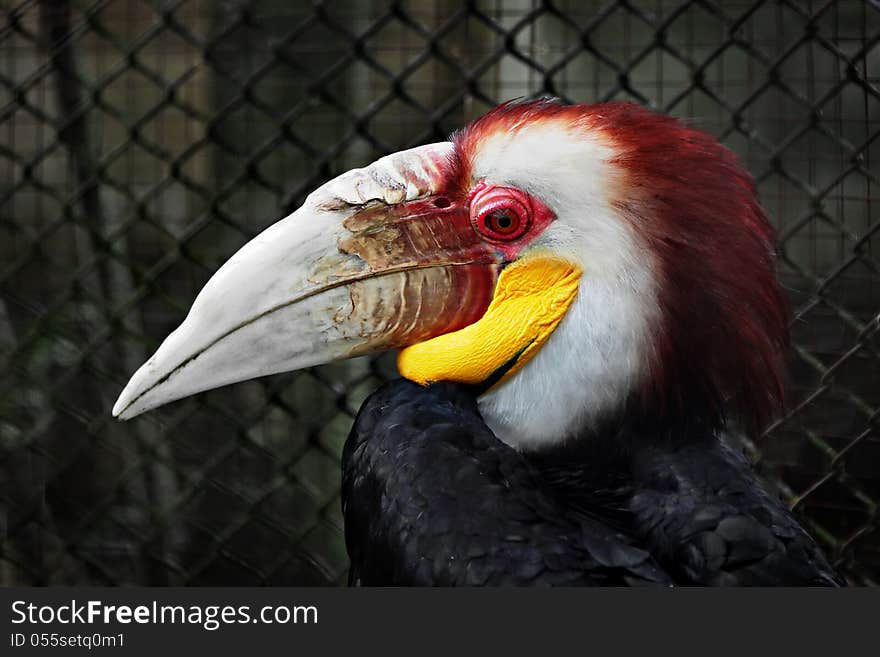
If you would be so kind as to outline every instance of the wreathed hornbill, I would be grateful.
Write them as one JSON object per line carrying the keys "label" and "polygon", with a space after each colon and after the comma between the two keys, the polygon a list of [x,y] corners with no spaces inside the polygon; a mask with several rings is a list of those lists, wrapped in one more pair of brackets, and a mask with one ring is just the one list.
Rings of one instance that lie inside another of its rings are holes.
{"label": "wreathed hornbill", "polygon": [[400,152],[335,178],[312,193],[301,208],[245,244],[206,284],[186,318],[125,387],[112,413],[125,419],[181,397],[234,382],[398,347],[401,378],[380,388],[361,407],[343,454],[343,508],[353,584],[776,584],[835,585],[843,582],[782,503],[766,490],[725,437],[730,421],[753,432],[779,405],[788,316],[774,270],[772,229],[756,199],[754,183],[732,154],[710,136],[633,104],[568,105],[542,100],[502,104],[445,141]]}

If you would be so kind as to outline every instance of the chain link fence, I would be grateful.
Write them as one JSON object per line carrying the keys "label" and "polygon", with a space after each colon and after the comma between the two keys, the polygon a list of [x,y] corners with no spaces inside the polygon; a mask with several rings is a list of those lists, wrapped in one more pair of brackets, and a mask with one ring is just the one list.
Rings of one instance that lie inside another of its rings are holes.
{"label": "chain link fence", "polygon": [[110,419],[111,405],[129,376],[179,322],[208,276],[245,241],[294,208],[322,181],[391,151],[440,139],[499,102],[513,97],[552,94],[571,101],[634,100],[680,117],[716,135],[740,155],[758,181],[763,202],[779,229],[781,271],[795,308],[790,411],[747,449],[851,583],[871,585],[880,580],[880,439],[880,253],[877,170],[880,127],[880,3],[849,0],[616,0],[355,1],[323,2],[170,0],[5,1],[0,36],[0,584],[339,584],[347,569],[339,497],[339,454],[353,414],[367,394],[395,371],[388,358],[362,359],[242,384],[196,397],[123,424]]}

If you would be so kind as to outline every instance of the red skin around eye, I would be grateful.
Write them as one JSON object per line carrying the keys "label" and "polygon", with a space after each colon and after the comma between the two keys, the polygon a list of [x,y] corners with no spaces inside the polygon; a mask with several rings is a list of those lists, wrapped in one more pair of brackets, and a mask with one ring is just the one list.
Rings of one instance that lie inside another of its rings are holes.
{"label": "red skin around eye", "polygon": [[[489,241],[511,242],[526,232],[529,226],[532,211],[513,198],[504,190],[500,190],[499,194],[494,199],[480,199],[480,203],[472,205],[472,215],[476,229]],[[504,218],[507,222],[506,228],[500,223]]]}
{"label": "red skin around eye", "polygon": [[[507,262],[514,260],[522,249],[544,230],[554,217],[552,211],[544,204],[519,188],[493,185],[484,181],[477,184],[471,191],[469,197],[471,220],[474,229],[495,249],[501,253]],[[519,220],[518,228],[508,236],[491,230],[485,223],[485,217],[495,210],[504,208],[511,210]]]}

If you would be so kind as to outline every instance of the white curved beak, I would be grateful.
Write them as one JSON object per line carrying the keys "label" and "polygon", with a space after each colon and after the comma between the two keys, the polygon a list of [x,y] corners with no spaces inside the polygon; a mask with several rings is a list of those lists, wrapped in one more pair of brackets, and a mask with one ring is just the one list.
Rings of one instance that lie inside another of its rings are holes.
{"label": "white curved beak", "polygon": [[471,228],[465,200],[455,198],[449,183],[449,143],[439,143],[396,153],[334,179],[311,194],[303,206],[247,243],[217,271],[199,294],[185,320],[132,377],[113,408],[113,415],[125,420],[173,400],[235,382],[413,344],[473,323],[483,315],[492,295],[499,268],[498,256],[481,242]]}

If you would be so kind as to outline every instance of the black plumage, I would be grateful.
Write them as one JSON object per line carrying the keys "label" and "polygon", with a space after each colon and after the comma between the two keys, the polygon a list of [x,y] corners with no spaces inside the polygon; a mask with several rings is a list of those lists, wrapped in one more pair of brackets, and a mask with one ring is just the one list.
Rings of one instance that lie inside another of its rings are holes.
{"label": "black plumage", "polygon": [[715,431],[698,425],[670,436],[669,430],[658,436],[627,423],[536,453],[520,453],[498,440],[481,420],[473,391],[450,383],[424,388],[403,379],[382,386],[362,406],[344,449],[342,498],[352,583],[367,585],[670,585],[842,585],[818,548],[780,501],[768,493],[743,458],[730,449]]}

